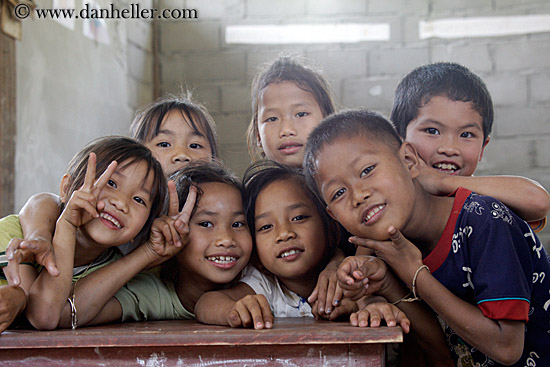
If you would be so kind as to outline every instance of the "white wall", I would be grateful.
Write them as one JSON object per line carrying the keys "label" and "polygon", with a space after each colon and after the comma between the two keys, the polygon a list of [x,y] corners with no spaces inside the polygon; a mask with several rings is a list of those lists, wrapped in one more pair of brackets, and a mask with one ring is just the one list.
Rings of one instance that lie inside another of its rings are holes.
{"label": "white wall", "polygon": [[[106,45],[84,37],[82,30],[82,19],[76,19],[74,30],[69,29],[50,19],[28,19],[23,21],[23,39],[17,42],[16,62],[17,76],[17,100],[15,202],[17,212],[32,194],[43,191],[58,192],[60,180],[71,157],[87,143],[96,137],[112,134],[126,135],[136,108],[152,101],[152,63],[151,59],[152,23],[138,20],[107,20],[110,44]],[[40,1],[40,7],[49,7],[52,1]],[[77,9],[82,8],[82,1],[76,0]]]}

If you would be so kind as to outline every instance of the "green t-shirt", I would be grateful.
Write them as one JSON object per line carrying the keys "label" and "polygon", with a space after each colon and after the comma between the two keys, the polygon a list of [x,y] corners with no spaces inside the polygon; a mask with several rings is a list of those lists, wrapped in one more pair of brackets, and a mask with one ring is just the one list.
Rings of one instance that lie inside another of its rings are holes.
{"label": "green t-shirt", "polygon": [[[10,215],[0,219],[0,267],[7,266],[7,259],[5,259],[5,251],[11,239],[16,238],[23,238],[23,234],[18,215]],[[90,266],[86,265],[75,267],[73,270],[73,282],[82,277],[86,276],[94,271],[115,261],[121,258],[121,252],[115,247],[113,247],[108,249],[97,258],[93,262]],[[3,273],[2,269],[0,269],[0,286],[8,284]],[[42,267],[35,263],[26,263],[36,267],[38,271],[41,271]]]}
{"label": "green t-shirt", "polygon": [[122,322],[133,321],[159,320],[182,319],[196,319],[195,315],[184,308],[179,299],[174,287],[173,281],[164,282],[155,275],[150,273],[140,273],[129,282],[116,293],[115,297],[121,305],[122,309]]}
{"label": "green t-shirt", "polygon": [[[10,215],[0,219],[0,267],[6,266],[8,262],[5,256],[5,251],[11,239],[16,238],[23,238],[23,234],[21,226],[19,220],[19,216],[14,214],[15,215]],[[5,278],[2,270],[0,268],[0,285],[4,285],[8,284]]]}

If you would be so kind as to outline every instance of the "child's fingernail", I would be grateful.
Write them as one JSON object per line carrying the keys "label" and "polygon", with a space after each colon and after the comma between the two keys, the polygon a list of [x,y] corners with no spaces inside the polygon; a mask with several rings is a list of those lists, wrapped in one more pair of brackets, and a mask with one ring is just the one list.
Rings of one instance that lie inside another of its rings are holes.
{"label": "child's fingernail", "polygon": [[271,323],[270,322],[266,322],[265,326],[267,327],[265,328],[271,328]]}
{"label": "child's fingernail", "polygon": [[333,304],[336,306],[340,304],[340,302],[337,298],[336,300],[334,300]]}
{"label": "child's fingernail", "polygon": [[319,312],[322,312],[320,313],[324,312],[324,308],[322,307],[320,307],[319,310]]}
{"label": "child's fingernail", "polygon": [[258,322],[257,324],[257,328],[262,328],[262,326],[263,326],[261,322]]}
{"label": "child's fingernail", "polygon": [[329,308],[325,311],[327,313],[325,314],[330,314],[332,310]]}

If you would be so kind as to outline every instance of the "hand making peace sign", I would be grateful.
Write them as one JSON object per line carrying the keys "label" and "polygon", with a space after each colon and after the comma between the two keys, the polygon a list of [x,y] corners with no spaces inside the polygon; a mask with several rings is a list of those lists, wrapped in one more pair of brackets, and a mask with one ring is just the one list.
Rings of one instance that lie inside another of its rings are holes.
{"label": "hand making peace sign", "polygon": [[[177,192],[174,181],[168,181],[169,201],[169,206],[168,215],[157,218],[153,223],[148,244],[155,254],[160,257],[161,262],[173,256],[183,249],[187,245],[189,238],[189,221],[195,205],[197,197],[197,187],[190,185],[189,192],[186,201],[181,211],[179,211],[179,201]],[[158,266],[158,260],[154,263]]]}
{"label": "hand making peace sign", "polygon": [[116,161],[111,162],[107,168],[100,177],[96,181],[96,155],[92,152],[89,156],[84,182],[81,188],[73,192],[65,208],[58,221],[64,220],[73,226],[78,227],[99,216],[98,212],[104,208],[105,204],[98,200],[99,195],[115,171],[117,165]]}

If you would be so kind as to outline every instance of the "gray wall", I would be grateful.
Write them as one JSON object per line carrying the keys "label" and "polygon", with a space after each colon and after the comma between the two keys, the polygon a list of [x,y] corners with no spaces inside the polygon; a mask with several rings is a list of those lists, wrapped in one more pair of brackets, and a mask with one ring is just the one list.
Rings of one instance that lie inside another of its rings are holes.
{"label": "gray wall", "polygon": [[[17,95],[15,210],[19,210],[29,197],[36,192],[47,191],[58,193],[60,180],[71,157],[92,139],[105,135],[114,134],[126,135],[136,107],[152,102],[152,23],[139,20],[107,20],[111,43],[107,45],[85,38],[82,31],[82,19],[76,19],[75,29],[71,30],[50,19],[27,19],[23,21],[23,39],[16,43]],[[47,8],[51,6],[51,1],[40,1],[40,7]],[[82,1],[76,1],[77,10],[82,7]],[[102,1],[104,5],[111,2]]]}
{"label": "gray wall", "polygon": [[[546,0],[458,0],[357,0],[353,1],[307,0],[208,0],[208,8],[202,0],[163,1],[164,6],[198,8],[200,20],[192,22],[161,22],[161,87],[164,92],[176,92],[182,82],[195,91],[195,95],[204,102],[216,120],[224,157],[237,172],[242,172],[250,162],[244,142],[245,130],[250,118],[250,83],[259,66],[272,60],[282,51],[301,52],[326,74],[342,107],[366,107],[375,109],[389,116],[395,88],[399,80],[416,66],[434,61],[456,61],[470,68],[485,80],[494,100],[496,118],[491,139],[476,175],[511,174],[527,176],[550,188],[550,83],[550,33],[543,33],[504,37],[475,38],[452,40],[435,39],[419,40],[418,21],[449,18],[538,14],[550,14],[550,3]],[[254,24],[329,23],[327,22],[385,22],[391,25],[390,41],[348,44],[294,45],[288,46],[258,45],[229,45],[224,42],[226,25]],[[541,233],[546,242],[550,243],[550,227]]]}
{"label": "gray wall", "polygon": [[[550,189],[550,124],[550,32],[504,37],[472,38],[454,40],[418,39],[418,21],[446,18],[538,14],[550,14],[550,2],[546,0],[265,0],[179,0],[152,2],[140,1],[144,7],[170,8],[194,8],[198,10],[199,20],[160,21],[160,84],[162,93],[177,93],[182,86],[193,89],[198,100],[204,103],[217,122],[223,157],[240,174],[250,162],[244,141],[244,133],[250,117],[250,81],[260,65],[270,61],[282,51],[301,52],[326,74],[342,107],[369,107],[388,115],[397,83],[411,69],[423,63],[447,60],[463,63],[486,80],[494,99],[496,116],[492,138],[477,174],[516,174],[530,177]],[[88,141],[98,136],[115,133],[126,134],[136,108],[152,101],[152,22],[141,20],[107,20],[111,39],[109,47],[83,38],[79,19],[73,32],[50,20],[28,20],[23,21],[23,40],[17,43],[17,114],[16,211],[33,192],[58,190],[58,183],[69,158]],[[387,22],[391,27],[390,41],[348,44],[295,45],[289,46],[229,45],[224,42],[226,25],[255,24],[326,23],[328,22]],[[550,244],[550,228],[541,235]],[[117,2],[119,8],[131,1]],[[50,1],[43,1],[40,6],[47,7]]]}

